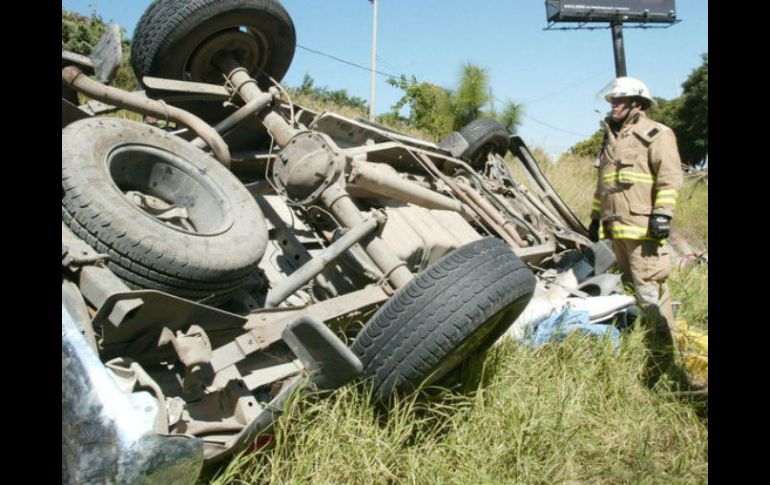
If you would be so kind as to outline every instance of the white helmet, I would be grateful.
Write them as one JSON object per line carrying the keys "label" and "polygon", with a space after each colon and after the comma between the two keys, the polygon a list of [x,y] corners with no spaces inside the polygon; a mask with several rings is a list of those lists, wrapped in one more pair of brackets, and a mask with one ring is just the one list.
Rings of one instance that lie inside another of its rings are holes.
{"label": "white helmet", "polygon": [[652,107],[657,106],[657,102],[653,99],[650,91],[646,84],[639,80],[631,77],[618,77],[612,82],[610,87],[604,96],[607,101],[610,102],[615,98],[624,97],[639,97],[644,99],[649,102]]}

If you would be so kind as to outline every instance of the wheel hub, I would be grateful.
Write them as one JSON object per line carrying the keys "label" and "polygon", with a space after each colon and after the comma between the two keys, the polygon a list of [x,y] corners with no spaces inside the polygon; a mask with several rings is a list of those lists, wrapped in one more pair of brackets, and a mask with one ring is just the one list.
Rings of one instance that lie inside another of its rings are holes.
{"label": "wheel hub", "polygon": [[130,201],[145,212],[162,222],[189,232],[195,232],[195,228],[190,220],[187,208],[176,204],[170,204],[163,200],[153,196],[137,191],[127,191],[125,194]]}
{"label": "wheel hub", "polygon": [[165,226],[179,231],[203,236],[221,234],[235,223],[229,213],[229,204],[220,187],[210,179],[205,172],[194,168],[185,159],[161,149],[137,144],[126,144],[111,151],[107,157],[106,163],[109,176],[114,187],[128,202],[139,209],[144,215]]}
{"label": "wheel hub", "polygon": [[262,69],[263,59],[264,59],[262,43],[256,34],[235,29],[218,33],[204,41],[191,56],[188,64],[189,74],[193,81],[220,84],[223,78],[223,74],[216,64],[216,60],[223,56],[231,56],[243,67],[247,69],[249,73],[254,73]]}

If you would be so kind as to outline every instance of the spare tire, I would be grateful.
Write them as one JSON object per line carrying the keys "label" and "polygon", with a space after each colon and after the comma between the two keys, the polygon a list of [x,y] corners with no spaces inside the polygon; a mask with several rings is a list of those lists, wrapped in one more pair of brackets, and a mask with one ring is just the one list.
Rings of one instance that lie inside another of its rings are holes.
{"label": "spare tire", "polygon": [[224,52],[232,54],[258,83],[264,89],[270,86],[268,75],[279,81],[288,69],[294,54],[296,43],[296,36],[293,22],[281,4],[274,0],[157,0],[148,8],[139,21],[135,30],[131,51],[131,65],[140,84],[143,76],[154,76],[180,80],[221,84],[223,79],[221,72],[213,63],[214,59]]}
{"label": "spare tire", "polygon": [[502,335],[524,309],[533,295],[536,281],[534,274],[513,252],[509,246],[499,239],[488,237],[457,248],[419,274],[381,307],[359,333],[351,347],[363,364],[363,376],[373,382],[375,396],[383,399],[393,392],[413,390],[422,383],[435,382],[448,373],[470,355],[485,350]]}
{"label": "spare tire", "polygon": [[62,130],[62,218],[69,228],[97,251],[109,256],[108,267],[131,287],[160,290],[190,299],[221,300],[241,286],[255,269],[266,248],[267,230],[262,213],[248,190],[221,164],[186,141],[151,126],[123,119],[107,118],[92,118],[74,122]]}
{"label": "spare tire", "polygon": [[450,151],[455,158],[460,158],[468,162],[475,168],[483,168],[488,154],[494,152],[503,157],[508,150],[510,133],[495,119],[483,118],[472,121],[459,132],[453,132],[438,143],[438,145]]}

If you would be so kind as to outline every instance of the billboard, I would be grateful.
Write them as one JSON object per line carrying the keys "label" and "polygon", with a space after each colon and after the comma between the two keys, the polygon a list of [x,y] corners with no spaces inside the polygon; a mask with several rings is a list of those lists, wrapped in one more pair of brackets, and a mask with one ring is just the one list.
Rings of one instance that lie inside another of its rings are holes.
{"label": "billboard", "polygon": [[616,21],[629,22],[639,22],[672,23],[676,22],[675,1],[671,0],[546,0],[546,13],[548,22],[612,22]]}

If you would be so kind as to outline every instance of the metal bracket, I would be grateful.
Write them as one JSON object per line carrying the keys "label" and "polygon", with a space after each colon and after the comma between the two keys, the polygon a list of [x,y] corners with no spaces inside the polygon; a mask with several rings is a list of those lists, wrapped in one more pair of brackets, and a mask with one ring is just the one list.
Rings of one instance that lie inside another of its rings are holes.
{"label": "metal bracket", "polygon": [[[205,328],[211,341],[212,348],[231,340],[225,337],[235,331],[241,331],[247,319],[237,315],[154,290],[139,290],[111,294],[106,299],[97,312],[92,321],[95,328],[101,328],[103,337],[101,344],[105,358],[112,356],[126,356],[136,341],[146,337],[148,345],[156,345],[161,329],[165,327],[172,331],[180,330],[192,324]],[[130,312],[122,314],[122,318],[110,318],[114,308],[118,308],[123,301],[137,301],[141,304]]]}
{"label": "metal bracket", "polygon": [[116,106],[108,104],[95,100],[89,100],[78,107],[79,109],[92,116],[117,111],[119,108]]}
{"label": "metal bracket", "polygon": [[214,373],[210,363],[213,353],[211,343],[205,331],[199,325],[191,325],[187,332],[177,331],[176,335],[166,327],[162,329],[158,347],[171,343],[179,358],[185,367],[185,375],[182,382],[183,391],[194,392],[203,388],[213,380]]}
{"label": "metal bracket", "polygon": [[207,95],[219,99],[226,99],[230,96],[227,90],[223,86],[204,83],[173,80],[144,76],[142,79],[143,83],[148,89],[158,91],[168,91],[181,93]]}
{"label": "metal bracket", "polygon": [[212,347],[209,339],[205,331],[199,325],[191,325],[187,332],[177,330],[176,335],[169,328],[163,327],[158,344],[160,346],[171,343],[176,351],[181,362],[188,368],[200,364],[205,364],[210,363],[213,353]]}
{"label": "metal bracket", "polygon": [[363,367],[360,361],[345,344],[336,337],[332,331],[319,321],[309,316],[302,316],[286,328],[282,333],[282,338],[292,351],[309,370],[313,375],[313,381],[320,389],[336,389],[361,374]]}
{"label": "metal bracket", "polygon": [[98,253],[86,243],[74,235],[62,222],[62,266],[67,268],[72,271],[76,271],[85,265],[103,264],[109,258],[107,254]]}

